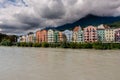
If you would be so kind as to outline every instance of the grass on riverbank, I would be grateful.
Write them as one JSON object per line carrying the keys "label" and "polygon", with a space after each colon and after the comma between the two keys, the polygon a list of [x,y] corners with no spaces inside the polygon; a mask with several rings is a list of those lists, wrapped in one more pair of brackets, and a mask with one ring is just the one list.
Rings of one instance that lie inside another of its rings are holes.
{"label": "grass on riverbank", "polygon": [[110,49],[120,49],[120,43],[102,43],[98,42],[94,43],[72,43],[74,42],[68,43],[64,42],[60,43],[45,43],[47,42],[41,43],[26,43],[22,42],[24,43],[17,43],[16,46],[21,47],[38,47],[49,48],[47,47],[54,48],[65,48],[78,49],[99,49],[103,50]]}
{"label": "grass on riverbank", "polygon": [[13,43],[8,40],[3,40],[0,44],[0,46],[10,46],[25,47],[38,47],[49,48],[47,47],[54,48],[64,48],[79,49],[99,49],[103,50],[112,49],[120,49],[120,43],[103,43],[99,42],[93,43],[73,43],[75,42],[68,43],[64,42],[58,43],[49,43],[45,42],[41,43],[27,43],[23,42],[17,43]]}

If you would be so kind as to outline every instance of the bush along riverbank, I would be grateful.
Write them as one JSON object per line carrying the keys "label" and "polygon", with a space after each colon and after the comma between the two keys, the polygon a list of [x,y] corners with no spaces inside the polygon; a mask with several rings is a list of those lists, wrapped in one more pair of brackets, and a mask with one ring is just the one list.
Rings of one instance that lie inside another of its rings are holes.
{"label": "bush along riverbank", "polygon": [[10,46],[25,47],[36,47],[40,48],[38,47],[49,48],[64,48],[79,49],[96,49],[105,50],[110,49],[108,50],[113,49],[120,49],[120,43],[103,43],[99,42],[93,43],[73,43],[75,42],[68,43],[64,42],[58,43],[49,43],[45,42],[41,43],[27,43],[23,42],[17,43],[12,43],[11,41],[7,40],[2,40],[0,44],[0,46]]}
{"label": "bush along riverbank", "polygon": [[60,43],[45,43],[47,42],[39,43],[26,43],[22,42],[24,43],[16,43],[16,46],[21,47],[37,47],[50,48],[65,48],[78,49],[98,49],[105,50],[110,49],[108,50],[113,49],[120,49],[120,43],[102,43],[98,42],[94,43],[72,43],[74,42],[68,43],[64,42]]}
{"label": "bush along riverbank", "polygon": [[10,40],[4,39],[0,42],[0,46],[13,46],[13,44]]}

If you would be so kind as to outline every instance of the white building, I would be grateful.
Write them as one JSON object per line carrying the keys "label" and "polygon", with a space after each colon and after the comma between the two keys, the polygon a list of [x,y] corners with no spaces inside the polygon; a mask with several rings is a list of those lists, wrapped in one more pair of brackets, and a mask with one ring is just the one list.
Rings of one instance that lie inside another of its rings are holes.
{"label": "white building", "polygon": [[48,31],[48,42],[50,43],[54,42],[54,30],[50,29]]}
{"label": "white building", "polygon": [[115,40],[115,29],[105,29],[105,41],[108,42],[114,42]]}

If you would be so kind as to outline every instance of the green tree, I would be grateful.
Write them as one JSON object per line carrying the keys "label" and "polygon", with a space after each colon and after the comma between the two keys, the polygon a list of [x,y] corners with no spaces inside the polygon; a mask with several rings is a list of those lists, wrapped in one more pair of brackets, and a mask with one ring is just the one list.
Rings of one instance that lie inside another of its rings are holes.
{"label": "green tree", "polygon": [[3,39],[0,44],[0,45],[5,46],[12,46],[12,42],[10,40],[4,39]]}

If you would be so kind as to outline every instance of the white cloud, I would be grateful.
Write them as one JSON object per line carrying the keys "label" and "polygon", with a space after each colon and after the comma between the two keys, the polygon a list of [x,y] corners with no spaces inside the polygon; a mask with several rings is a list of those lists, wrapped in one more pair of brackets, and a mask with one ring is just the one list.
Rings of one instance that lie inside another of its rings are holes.
{"label": "white cloud", "polygon": [[0,21],[0,25],[1,24],[4,22]]}
{"label": "white cloud", "polygon": [[16,0],[12,1],[8,0],[0,0],[0,27],[4,32],[11,33],[23,33],[27,31],[33,30],[41,27],[42,28],[48,26],[57,26],[62,25],[67,23],[71,23],[78,20],[83,17],[89,14],[91,14],[101,16],[120,16],[120,0],[41,0],[43,1],[37,0]]}

